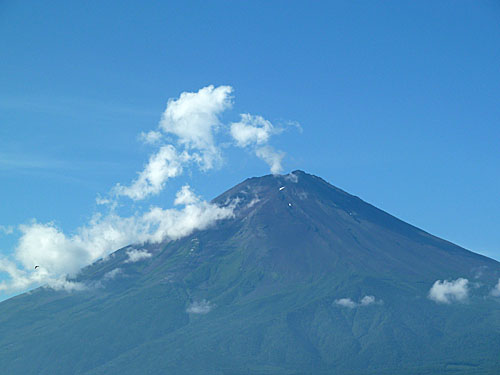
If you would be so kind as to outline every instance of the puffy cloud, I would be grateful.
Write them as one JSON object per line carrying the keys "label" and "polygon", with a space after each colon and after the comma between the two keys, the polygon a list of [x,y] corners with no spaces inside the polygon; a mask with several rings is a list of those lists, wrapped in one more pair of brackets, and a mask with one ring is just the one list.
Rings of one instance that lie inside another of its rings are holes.
{"label": "puffy cloud", "polygon": [[194,204],[200,201],[200,198],[193,193],[189,185],[184,185],[181,189],[181,190],[177,192],[176,197],[174,203],[176,205],[183,205]]}
{"label": "puffy cloud", "polygon": [[220,159],[220,153],[215,144],[213,132],[220,126],[219,114],[232,106],[231,97],[232,87],[228,86],[220,86],[216,88],[212,85],[200,89],[198,92],[183,92],[178,99],[170,99],[168,103],[159,125],[162,130],[168,134],[172,134],[178,137],[178,142],[189,150],[199,150],[201,154],[199,161],[203,169],[209,169],[213,167],[215,162]]}
{"label": "puffy cloud", "polygon": [[215,142],[214,133],[221,124],[219,118],[220,114],[232,106],[231,97],[232,87],[228,86],[215,87],[211,85],[203,88],[196,92],[183,92],[178,99],[170,99],[159,123],[159,129],[141,133],[140,139],[145,143],[154,144],[160,144],[164,136],[162,132],[176,137],[177,147],[171,144],[162,144],[158,151],[151,155],[147,164],[130,186],[123,186],[119,184],[115,187],[114,192],[117,196],[126,196],[134,200],[141,200],[158,193],[163,189],[166,181],[170,178],[176,177],[182,174],[184,167],[192,163],[197,163],[203,171],[213,168],[221,159],[220,151]]}
{"label": "puffy cloud", "polygon": [[43,268],[37,268],[37,270],[25,270],[21,268],[15,263],[4,258],[5,259],[0,259],[0,271],[9,275],[9,280],[0,281],[0,291],[6,291],[10,292],[21,291],[36,284],[46,284],[46,286],[56,290],[64,290],[69,291],[82,290],[86,288],[84,284],[77,282],[67,280],[66,276],[62,276],[52,275]]}
{"label": "puffy cloud", "polygon": [[468,295],[468,286],[469,280],[462,278],[451,281],[443,280],[445,281],[438,280],[434,283],[429,292],[428,298],[438,303],[443,303],[448,304],[455,301],[459,302],[467,299]]}
{"label": "puffy cloud", "polygon": [[158,207],[154,207],[142,217],[142,221],[146,224],[149,230],[149,240],[153,242],[160,242],[163,238],[177,239],[190,234],[195,230],[202,230],[207,228],[217,221],[233,217],[233,205],[222,207],[204,201],[193,204],[188,204],[182,210],[170,209],[162,209]]}
{"label": "puffy cloud", "polygon": [[124,262],[127,263],[134,263],[151,257],[153,255],[145,250],[141,250],[133,249],[132,250],[128,250],[126,253],[128,257],[128,259]]}
{"label": "puffy cloud", "polygon": [[186,152],[178,153],[176,149],[171,145],[166,145],[161,147],[157,153],[152,155],[149,160],[143,171],[140,172],[138,178],[128,187],[122,186],[118,184],[115,188],[116,195],[123,195],[135,200],[141,200],[152,194],[158,194],[163,188],[166,181],[170,178],[178,176],[182,173],[184,164],[193,158]]}
{"label": "puffy cloud", "polygon": [[280,151],[275,151],[272,147],[267,144],[271,135],[281,132],[281,130],[274,127],[272,123],[260,116],[253,116],[249,114],[242,114],[239,122],[231,124],[230,131],[231,135],[235,141],[237,146],[242,147],[251,147],[257,156],[266,162],[269,166],[272,173],[277,174],[282,171],[282,160],[285,154]]}
{"label": "puffy cloud", "polygon": [[336,304],[344,307],[351,308],[351,309],[356,307],[357,305],[356,303],[349,298],[342,298],[334,301],[335,303]]}
{"label": "puffy cloud", "polygon": [[273,126],[272,123],[260,116],[253,116],[249,114],[242,114],[240,122],[232,123],[229,131],[239,147],[246,147],[252,144],[260,145],[267,143],[271,135],[277,132]]}
{"label": "puffy cloud", "polygon": [[82,265],[92,261],[92,254],[80,245],[80,239],[70,239],[56,227],[53,223],[43,224],[35,222],[30,225],[21,225],[20,229],[22,233],[16,252],[16,258],[21,262],[25,269],[33,269],[37,265],[50,274],[57,274],[66,273],[70,275],[75,275]]}
{"label": "puffy cloud", "polygon": [[[10,282],[0,284],[0,290],[22,290],[32,285],[46,283],[55,288],[72,290],[79,289],[80,285],[66,280],[66,275],[73,276],[83,267],[109,254],[117,249],[133,243],[158,242],[177,239],[190,234],[195,230],[206,229],[217,221],[232,217],[234,207],[230,205],[223,207],[201,200],[185,186],[177,196],[193,196],[197,199],[188,198],[182,199],[177,203],[185,205],[180,209],[162,209],[158,207],[152,207],[144,213],[126,217],[120,216],[113,212],[106,215],[96,214],[87,225],[80,227],[74,235],[66,235],[52,223],[43,224],[35,222],[19,226],[22,234],[14,254],[15,262],[3,259],[0,263],[0,271],[10,274]],[[129,259],[146,256],[142,253],[130,253]],[[35,270],[36,265],[40,266]]]}
{"label": "puffy cloud", "polygon": [[194,314],[206,314],[212,310],[214,306],[208,301],[204,299],[200,302],[193,302],[186,310],[187,313]]}
{"label": "puffy cloud", "polygon": [[492,296],[496,297],[500,297],[500,280],[499,278],[498,282],[494,288],[492,289],[491,294]]}
{"label": "puffy cloud", "polygon": [[359,303],[354,302],[352,299],[348,298],[343,298],[335,300],[334,303],[338,305],[352,309],[356,307],[372,305],[372,304],[376,304],[380,305],[383,304],[382,300],[376,300],[375,296],[369,295],[365,295],[359,302]]}
{"label": "puffy cloud", "polygon": [[[222,207],[204,201],[193,193],[187,184],[176,195],[174,205],[181,206],[171,210],[153,206],[145,210],[139,205],[133,207],[139,210],[131,216],[123,217],[115,212],[123,206],[119,198],[126,197],[138,201],[160,193],[169,179],[180,176],[189,166],[196,165],[203,171],[215,167],[221,160],[221,153],[215,138],[217,132],[223,125],[220,120],[221,114],[232,106],[232,86],[215,87],[211,85],[194,92],[184,92],[177,98],[169,99],[157,129],[142,133],[139,138],[145,143],[154,145],[155,149],[142,169],[129,185],[116,185],[107,197],[98,196],[96,202],[105,213],[96,213],[89,222],[70,234],[65,233],[53,223],[39,223],[35,221],[26,225],[19,226],[21,236],[11,258],[0,260],[0,271],[8,274],[11,280],[0,282],[0,290],[22,290],[34,285],[45,283],[56,289],[76,290],[84,288],[84,285],[67,280],[67,276],[76,275],[80,268],[110,254],[117,249],[134,243],[157,242],[167,239],[177,239],[199,229],[204,229],[216,222],[233,216],[235,201]],[[280,173],[284,153],[274,150],[268,143],[271,136],[282,131],[260,116],[242,114],[239,122],[232,123],[229,130],[236,146],[249,148],[269,165],[272,173]],[[132,249],[128,254],[128,262],[144,259],[152,254]],[[0,233],[12,234],[14,228],[0,226]],[[34,271],[34,265],[40,266]],[[250,205],[256,204],[256,199]]]}

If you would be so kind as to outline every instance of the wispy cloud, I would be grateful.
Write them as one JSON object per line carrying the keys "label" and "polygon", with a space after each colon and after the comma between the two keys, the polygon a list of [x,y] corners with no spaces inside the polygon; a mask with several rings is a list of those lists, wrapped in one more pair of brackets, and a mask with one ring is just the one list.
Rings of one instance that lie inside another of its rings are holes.
{"label": "wispy cloud", "polygon": [[0,225],[0,234],[9,235],[14,233],[14,227],[11,225],[8,226]]}
{"label": "wispy cloud", "polygon": [[144,143],[153,145],[158,144],[161,140],[163,136],[161,132],[153,130],[152,130],[148,132],[141,132],[139,139]]}
{"label": "wispy cloud", "polygon": [[116,268],[104,274],[103,279],[104,280],[106,281],[116,279],[119,275],[123,273],[123,270],[120,268]]}
{"label": "wispy cloud", "polygon": [[450,281],[444,280],[445,281],[438,280],[434,283],[429,292],[428,298],[438,303],[449,304],[453,302],[461,302],[467,299],[469,291],[468,287],[469,281],[463,278],[460,278],[455,280]]}
{"label": "wispy cloud", "polygon": [[21,154],[0,152],[0,169],[60,169],[73,168],[70,163],[66,161],[60,160],[34,155]]}
{"label": "wispy cloud", "polygon": [[152,257],[152,254],[145,250],[141,250],[133,249],[132,250],[128,250],[126,253],[128,257],[125,263],[133,263]]}
{"label": "wispy cloud", "polygon": [[76,117],[78,113],[84,112],[110,116],[122,115],[131,116],[153,117],[158,114],[150,109],[133,107],[128,104],[124,105],[119,103],[106,102],[98,101],[83,97],[53,96],[49,97],[43,96],[16,96],[9,95],[0,97],[0,108],[9,110],[38,113],[48,113],[61,115],[65,116]]}

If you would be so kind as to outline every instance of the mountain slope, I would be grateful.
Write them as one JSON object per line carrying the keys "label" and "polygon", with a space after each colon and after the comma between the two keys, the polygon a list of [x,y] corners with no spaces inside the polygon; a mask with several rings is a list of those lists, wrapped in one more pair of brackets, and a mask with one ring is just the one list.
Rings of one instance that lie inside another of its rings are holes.
{"label": "mountain slope", "polygon": [[[487,295],[500,276],[500,263],[466,250],[411,226],[312,175],[297,171],[292,174],[248,179],[215,199],[219,205],[235,204],[235,217],[176,241],[143,247],[154,255],[137,263],[126,263],[128,247],[117,251],[108,259],[95,263],[82,271],[77,280],[89,285],[88,290],[74,293],[58,292],[42,288],[0,303],[0,362],[9,374],[331,374],[493,374],[500,365],[500,301]],[[462,303],[439,304],[426,298],[434,281],[461,277],[470,280],[470,297]]]}

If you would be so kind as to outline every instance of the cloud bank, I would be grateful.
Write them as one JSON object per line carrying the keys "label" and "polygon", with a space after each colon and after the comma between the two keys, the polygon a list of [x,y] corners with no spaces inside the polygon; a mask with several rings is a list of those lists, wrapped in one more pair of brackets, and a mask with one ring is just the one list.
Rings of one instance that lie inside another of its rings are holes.
{"label": "cloud bank", "polygon": [[[190,197],[176,201],[182,208],[163,209],[154,206],[144,213],[127,217],[123,217],[113,212],[106,215],[96,214],[88,224],[79,228],[75,234],[67,235],[53,223],[42,224],[35,221],[28,225],[21,225],[19,228],[22,233],[12,261],[4,259],[0,262],[0,271],[6,272],[10,277],[10,281],[0,282],[0,290],[19,291],[35,284],[47,283],[49,286],[60,289],[76,289],[73,282],[64,283],[66,276],[75,276],[81,268],[115,251],[132,243],[156,243],[166,240],[175,240],[190,234],[196,230],[206,229],[217,221],[233,217],[234,206],[230,205],[223,207],[201,200],[187,187],[183,187],[177,197]],[[138,261],[140,257],[144,258],[145,253],[133,252],[128,254],[130,260]],[[35,271],[34,266],[39,266]]]}
{"label": "cloud bank", "polygon": [[[147,161],[131,182],[126,184],[117,183],[106,196],[97,195],[96,201],[99,209],[88,222],[69,234],[52,222],[42,223],[34,220],[29,223],[18,226],[21,236],[11,256],[0,259],[0,271],[8,275],[9,279],[0,282],[0,291],[22,291],[31,286],[45,284],[55,289],[77,290],[83,289],[84,285],[67,280],[77,274],[81,268],[127,245],[174,240],[209,227],[218,221],[232,218],[234,206],[231,202],[223,207],[209,203],[194,193],[189,185],[183,186],[177,193],[173,202],[174,208],[165,209],[157,206],[143,208],[137,205],[149,198],[161,193],[170,179],[178,178],[193,167],[204,172],[223,165],[222,148],[218,139],[222,134],[231,140],[222,144],[251,150],[256,156],[267,163],[272,173],[279,173],[282,169],[283,152],[274,150],[269,143],[272,136],[282,132],[261,116],[241,113],[239,121],[225,124],[221,121],[221,116],[233,106],[232,86],[215,86],[211,85],[194,92],[182,92],[178,98],[169,99],[156,129],[142,132],[138,139],[153,149]],[[150,257],[149,253],[132,249],[128,254],[127,262],[132,263]],[[120,214],[131,200],[134,205],[128,208],[135,210],[133,214]],[[13,226],[0,226],[0,232],[8,234],[13,233]]]}
{"label": "cloud bank", "polygon": [[466,300],[468,296],[469,289],[468,288],[469,280],[462,278],[451,281],[443,280],[445,281],[438,280],[434,283],[429,292],[428,298],[438,303],[449,304],[453,302],[462,302]]}

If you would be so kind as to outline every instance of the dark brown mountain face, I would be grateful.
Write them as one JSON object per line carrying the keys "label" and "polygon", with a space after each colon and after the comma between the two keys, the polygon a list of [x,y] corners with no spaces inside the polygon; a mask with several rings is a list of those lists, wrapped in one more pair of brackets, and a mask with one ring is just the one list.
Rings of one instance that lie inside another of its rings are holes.
{"label": "dark brown mountain face", "polygon": [[[109,259],[95,263],[82,271],[77,280],[90,285],[86,291],[67,293],[42,288],[0,303],[0,362],[8,374],[316,374],[496,374],[500,365],[500,299],[490,294],[500,276],[500,263],[466,250],[409,225],[312,175],[296,171],[288,175],[250,178],[213,200],[217,205],[235,205],[235,216],[180,240],[142,246],[154,255],[137,263],[126,263],[128,248],[119,250]],[[454,289],[446,302],[429,299],[429,291],[437,280],[454,280],[467,279],[465,297],[453,298]],[[119,268],[121,273],[114,279],[104,278],[107,273]]]}

